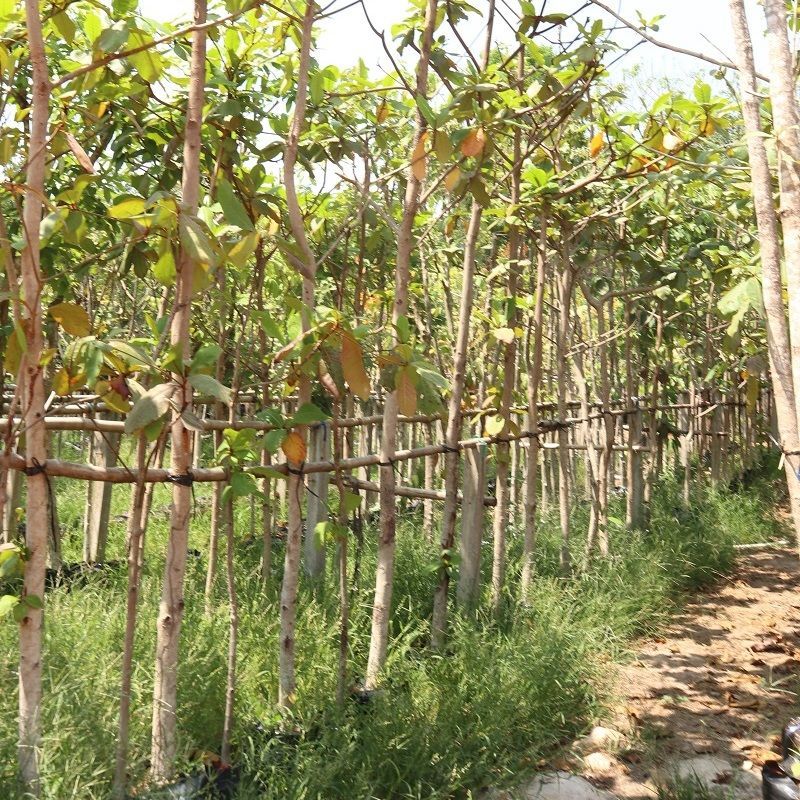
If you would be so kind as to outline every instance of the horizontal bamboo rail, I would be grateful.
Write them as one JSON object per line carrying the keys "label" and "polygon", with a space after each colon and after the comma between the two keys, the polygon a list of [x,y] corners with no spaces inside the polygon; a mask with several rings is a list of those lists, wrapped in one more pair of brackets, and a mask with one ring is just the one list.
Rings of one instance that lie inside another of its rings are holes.
{"label": "horizontal bamboo rail", "polygon": [[[441,491],[423,489],[397,485],[394,490],[394,494],[399,496],[417,499],[427,499],[441,501],[446,499],[445,492]],[[345,478],[346,483],[353,488],[376,493],[380,492],[379,484],[349,476]],[[484,506],[496,506],[497,501],[495,497],[486,496],[483,500]],[[460,493],[457,497],[457,502],[462,502],[462,497]]]}
{"label": "horizontal bamboo rail", "polygon": [[[59,431],[94,431],[120,434],[125,432],[125,422],[120,420],[109,420],[85,415],[86,409],[82,409],[83,416],[77,417],[53,414],[45,417],[45,424],[48,430]],[[671,404],[656,406],[638,406],[610,409],[607,413],[613,416],[625,416],[636,412],[649,413],[656,411],[682,410],[730,406],[743,406],[743,403],[730,402],[726,403]],[[238,420],[232,421],[212,419],[203,419],[203,432],[221,431],[226,429],[241,430],[248,429],[265,432],[273,431],[281,427],[269,422],[257,420]],[[364,417],[347,418],[334,421],[330,420],[325,423],[335,427],[346,428],[380,424],[383,419],[382,415],[372,415]],[[399,416],[398,421],[405,424],[430,423],[442,420],[445,414]],[[569,417],[564,420],[564,424],[571,425],[580,424],[588,420],[580,417]],[[9,418],[0,418],[0,431],[7,431],[9,426]],[[488,412],[468,409],[463,415],[472,417]],[[510,411],[517,416],[527,414],[527,408],[515,408]],[[588,421],[603,419],[604,413],[589,414]],[[538,410],[552,410],[553,403],[538,404]],[[22,425],[24,420],[20,417],[12,417],[11,426]],[[541,420],[540,425],[545,426],[549,423],[553,425],[559,424],[558,419]]]}

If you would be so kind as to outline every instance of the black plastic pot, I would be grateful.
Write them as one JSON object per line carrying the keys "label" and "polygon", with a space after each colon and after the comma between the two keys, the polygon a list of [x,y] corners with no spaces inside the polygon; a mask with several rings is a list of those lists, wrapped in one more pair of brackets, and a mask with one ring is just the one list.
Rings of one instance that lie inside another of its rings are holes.
{"label": "black plastic pot", "polygon": [[762,794],[763,800],[800,800],[800,787],[797,782],[783,771],[778,761],[770,761],[765,763],[762,769]]}

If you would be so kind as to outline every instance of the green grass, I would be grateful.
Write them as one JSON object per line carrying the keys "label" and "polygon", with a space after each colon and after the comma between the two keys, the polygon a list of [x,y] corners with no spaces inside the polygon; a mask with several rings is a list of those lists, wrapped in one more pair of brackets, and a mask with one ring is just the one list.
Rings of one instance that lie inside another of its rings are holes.
{"label": "green grass", "polygon": [[[510,591],[503,619],[456,620],[447,652],[435,655],[426,648],[436,548],[421,539],[419,516],[406,512],[399,530],[392,638],[385,693],[367,708],[351,703],[341,710],[334,703],[338,604],[332,582],[321,600],[303,586],[298,627],[298,741],[284,744],[258,730],[275,726],[278,614],[275,599],[258,584],[258,548],[241,542],[237,551],[241,616],[235,759],[244,772],[240,797],[291,800],[470,798],[481,787],[520,781],[536,762],[600,717],[610,698],[613,662],[623,657],[633,638],[666,622],[684,594],[712,582],[733,565],[735,543],[768,539],[776,533],[761,484],[736,494],[697,489],[691,511],[680,508],[678,485],[667,476],[657,491],[648,533],[614,532],[612,558],[578,570],[568,581],[559,576],[557,525],[546,520],[540,529],[536,579],[529,609],[518,608]],[[120,574],[72,591],[59,589],[48,595],[44,680],[44,797],[53,800],[107,798],[115,747],[125,576]],[[189,561],[179,680],[181,754],[186,764],[193,750],[218,750],[224,698],[227,612],[223,581],[218,581],[215,614],[203,616],[204,561]],[[159,486],[148,541],[134,675],[131,741],[131,782],[141,781],[147,769],[155,625],[167,524],[168,493]],[[7,621],[0,628],[0,798],[15,798],[16,629]],[[352,610],[351,677],[356,683],[367,660],[375,533],[369,531]],[[79,560],[83,489],[78,483],[58,486],[67,560]],[[198,490],[191,545],[205,551],[208,526],[206,490]],[[574,513],[574,556],[580,564],[587,509],[579,504]],[[522,532],[510,530],[510,586],[515,587]],[[122,557],[123,522],[114,522],[110,558]],[[112,514],[126,511],[127,491],[117,489]],[[280,580],[282,549],[276,547],[274,581]],[[248,509],[238,511],[238,530],[247,531]]]}
{"label": "green grass", "polygon": [[736,786],[720,787],[710,786],[697,778],[695,775],[690,778],[672,780],[668,786],[658,787],[658,800],[733,800],[737,797]]}

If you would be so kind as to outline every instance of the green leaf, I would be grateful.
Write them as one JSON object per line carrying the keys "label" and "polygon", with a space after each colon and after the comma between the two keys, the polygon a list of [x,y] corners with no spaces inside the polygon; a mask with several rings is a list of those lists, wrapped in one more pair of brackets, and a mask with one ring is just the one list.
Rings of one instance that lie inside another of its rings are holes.
{"label": "green leaf", "polygon": [[287,432],[284,428],[279,429],[267,432],[264,437],[264,448],[270,453],[276,453],[286,437]]}
{"label": "green leaf", "polygon": [[253,232],[246,235],[232,246],[227,255],[228,260],[238,268],[243,268],[250,257],[255,251],[260,239],[260,234],[257,232]]}
{"label": "green leaf", "polygon": [[16,596],[10,595],[2,595],[0,598],[0,618],[1,618],[7,615],[19,604],[19,600]]}
{"label": "green leaf", "polygon": [[72,45],[76,30],[75,25],[66,12],[66,10],[56,14],[52,17],[52,21],[55,27],[68,45]]}
{"label": "green leaf", "polygon": [[251,467],[247,469],[248,474],[251,474],[259,477],[271,479],[284,479],[288,476],[274,468],[266,466],[257,466],[255,467]]}
{"label": "green leaf", "polygon": [[174,285],[177,274],[175,259],[171,246],[167,243],[162,253],[153,268],[153,275],[158,282],[165,286],[170,286]]}
{"label": "green leaf", "polygon": [[144,213],[146,203],[144,199],[137,197],[129,197],[118,202],[108,209],[108,216],[114,219],[129,219],[140,215]]}
{"label": "green leaf", "polygon": [[126,418],[124,428],[126,433],[133,433],[147,427],[165,414],[170,406],[169,401],[175,390],[176,386],[172,383],[158,384],[137,399]]}
{"label": "green leaf", "polygon": [[250,231],[254,230],[253,224],[244,206],[236,195],[230,183],[223,178],[218,181],[217,188],[217,198],[222,208],[225,219],[228,223],[237,227],[243,230]]}
{"label": "green leaf", "polygon": [[345,512],[349,514],[355,511],[361,505],[361,498],[359,494],[345,490],[343,496],[340,501]]}
{"label": "green leaf", "polygon": [[421,95],[417,95],[416,100],[417,105],[422,115],[429,125],[432,127],[436,124],[436,114],[432,109],[426,98]]}
{"label": "green leaf", "polygon": [[396,328],[398,339],[401,343],[406,344],[410,341],[411,335],[411,331],[408,319],[405,315],[401,315],[398,319],[396,324]]}
{"label": "green leaf", "polygon": [[179,221],[179,231],[181,243],[186,252],[193,261],[208,265],[212,267],[216,265],[216,255],[209,239],[199,222],[195,219],[185,215],[181,215]]}
{"label": "green leaf", "polygon": [[290,422],[290,426],[312,424],[318,422],[322,422],[328,419],[330,416],[320,409],[315,405],[310,403],[306,403],[297,410]]}
{"label": "green leaf", "polygon": [[[164,59],[153,46],[133,55],[129,56],[129,61],[146,83],[152,83],[158,80],[164,68]],[[148,45],[152,43],[152,38],[139,31],[133,31],[130,36],[131,49],[137,47]]]}
{"label": "green leaf", "polygon": [[230,478],[230,487],[235,497],[243,497],[258,492],[258,487],[254,477],[250,474],[242,472],[234,472]]}
{"label": "green leaf", "polygon": [[37,595],[30,594],[24,596],[23,601],[24,603],[31,608],[36,609],[42,609],[44,605],[42,598]]}
{"label": "green leaf", "polygon": [[201,432],[205,431],[205,425],[202,419],[192,412],[185,408],[181,413],[181,418],[186,428],[193,431],[197,431]]}
{"label": "green leaf", "polygon": [[118,23],[113,27],[107,28],[101,33],[94,44],[96,48],[107,53],[112,53],[120,51],[128,40],[129,32],[127,25],[124,23]]}
{"label": "green leaf", "polygon": [[209,345],[202,345],[196,352],[189,365],[189,372],[194,373],[215,366],[222,351],[218,345],[214,344]]}
{"label": "green leaf", "polygon": [[232,391],[211,376],[200,373],[190,374],[188,379],[193,388],[201,394],[210,396],[218,400],[226,405],[230,406],[232,401]]}

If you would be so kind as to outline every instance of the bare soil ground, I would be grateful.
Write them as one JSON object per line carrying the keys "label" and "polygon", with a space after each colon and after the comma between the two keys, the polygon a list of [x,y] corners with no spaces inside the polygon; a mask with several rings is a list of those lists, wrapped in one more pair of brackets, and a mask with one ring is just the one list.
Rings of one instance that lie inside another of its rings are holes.
{"label": "bare soil ground", "polygon": [[736,572],[724,582],[694,599],[661,637],[644,643],[635,660],[622,671],[619,693],[623,700],[613,726],[626,735],[626,742],[605,770],[583,769],[592,782],[624,798],[652,797],[653,776],[667,764],[704,755],[723,759],[736,769],[752,770],[757,775],[764,760],[776,757],[782,725],[800,711],[800,565],[796,554],[788,549],[771,548],[742,552]]}

